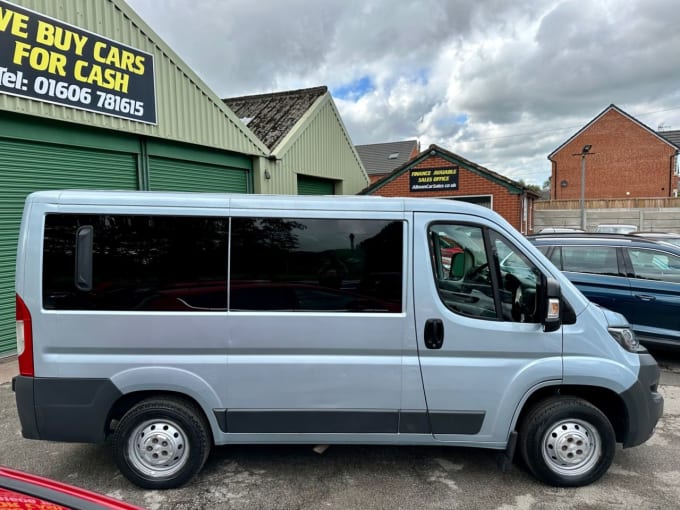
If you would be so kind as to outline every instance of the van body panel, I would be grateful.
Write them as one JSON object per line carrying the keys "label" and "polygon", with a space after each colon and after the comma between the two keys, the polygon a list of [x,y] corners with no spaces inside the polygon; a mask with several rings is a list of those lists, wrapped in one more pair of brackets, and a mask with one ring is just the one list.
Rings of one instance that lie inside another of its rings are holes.
{"label": "van body panel", "polygon": [[[214,378],[211,382],[216,389],[220,387],[221,371],[214,371],[211,367],[221,365],[222,371],[226,366],[226,314],[213,313],[199,314],[190,312],[181,314],[169,312],[126,312],[60,311],[46,310],[34,320],[34,336],[45,339],[36,346],[35,361],[36,372],[45,377],[73,376],[88,377],[111,377],[130,368],[161,365],[183,367],[190,365]],[[93,342],[92,331],[97,331],[97,341]]]}
{"label": "van body panel", "polygon": [[570,385],[590,386],[609,389],[618,394],[622,393],[628,389],[637,381],[639,370],[635,366],[635,372],[629,368],[615,361],[592,356],[565,356],[564,361],[564,383]]}
{"label": "van body panel", "polygon": [[[258,317],[257,324],[251,324],[254,319],[242,316],[231,320],[228,365],[223,383],[228,408],[294,409],[298,408],[399,409],[401,400],[402,359],[400,338],[404,329],[404,319],[380,321],[384,329],[380,332],[374,327],[378,321],[369,318],[340,318],[336,320],[307,318],[303,321],[296,317]],[[302,331],[308,323],[316,333]],[[319,330],[315,324],[322,321],[326,326]],[[324,345],[334,345],[326,350]]]}

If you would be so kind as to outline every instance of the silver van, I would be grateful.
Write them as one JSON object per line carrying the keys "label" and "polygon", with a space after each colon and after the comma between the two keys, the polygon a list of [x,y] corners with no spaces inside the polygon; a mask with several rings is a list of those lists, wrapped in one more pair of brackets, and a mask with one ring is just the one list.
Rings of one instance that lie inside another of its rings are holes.
{"label": "silver van", "polygon": [[558,486],[581,486],[599,479],[612,463],[616,442],[630,448],[649,439],[664,408],[658,389],[659,371],[654,358],[639,346],[624,317],[592,304],[537,250],[497,214],[483,207],[447,200],[362,197],[320,197],[124,192],[51,191],[34,193],[26,201],[17,255],[17,334],[20,374],[12,381],[24,438],[97,443],[111,439],[118,468],[131,482],[148,489],[174,488],[188,482],[200,471],[213,445],[252,443],[448,445],[497,449],[508,464],[517,452],[537,479]]}

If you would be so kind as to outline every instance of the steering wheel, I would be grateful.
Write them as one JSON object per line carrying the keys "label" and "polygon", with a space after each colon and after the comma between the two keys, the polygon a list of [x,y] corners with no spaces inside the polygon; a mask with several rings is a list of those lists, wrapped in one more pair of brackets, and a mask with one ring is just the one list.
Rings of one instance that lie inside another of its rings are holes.
{"label": "steering wheel", "polygon": [[475,268],[468,274],[468,278],[466,279],[474,279],[478,277],[484,269],[488,268],[489,264],[488,263],[484,263],[479,266]]}

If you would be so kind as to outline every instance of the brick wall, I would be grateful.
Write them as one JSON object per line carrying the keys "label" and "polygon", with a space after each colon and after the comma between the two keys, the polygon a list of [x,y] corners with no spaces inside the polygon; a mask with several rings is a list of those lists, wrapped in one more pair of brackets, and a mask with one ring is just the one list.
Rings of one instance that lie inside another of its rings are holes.
{"label": "brick wall", "polygon": [[[400,197],[413,197],[420,198],[429,197],[450,198],[468,196],[491,195],[493,210],[502,216],[517,229],[521,231],[520,216],[520,205],[521,195],[510,194],[506,188],[490,180],[464,168],[460,167],[458,178],[458,190],[409,192],[409,171],[405,172],[395,179],[374,191],[373,195]],[[445,159],[436,156],[425,159],[412,169],[417,169],[451,167],[455,166]]]}
{"label": "brick wall", "polygon": [[[592,145],[591,154],[585,157],[585,199],[606,198],[636,198],[669,197],[678,186],[678,177],[673,175],[675,149],[671,146],[617,110],[611,108],[566,145],[552,158],[551,197],[555,199],[579,199],[581,192],[581,157],[573,154],[580,154],[585,145]],[[560,185],[564,181],[568,182],[566,186]]]}

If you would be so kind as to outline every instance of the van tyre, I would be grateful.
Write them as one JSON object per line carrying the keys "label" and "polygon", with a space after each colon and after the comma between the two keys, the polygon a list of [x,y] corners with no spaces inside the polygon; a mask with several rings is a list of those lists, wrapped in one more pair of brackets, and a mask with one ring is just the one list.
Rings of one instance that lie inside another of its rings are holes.
{"label": "van tyre", "polygon": [[160,397],[143,400],[128,411],[119,422],[113,437],[113,446],[116,463],[120,471],[133,483],[145,489],[166,489],[179,487],[187,483],[200,471],[208,457],[212,443],[208,426],[200,409],[188,401],[170,397]]}
{"label": "van tyre", "polygon": [[548,484],[556,486],[572,487],[588,485],[602,477],[612,463],[615,452],[616,442],[614,430],[606,416],[597,408],[585,400],[574,397],[556,397],[539,402],[528,414],[524,420],[520,429],[520,450],[525,464],[536,478]]}

